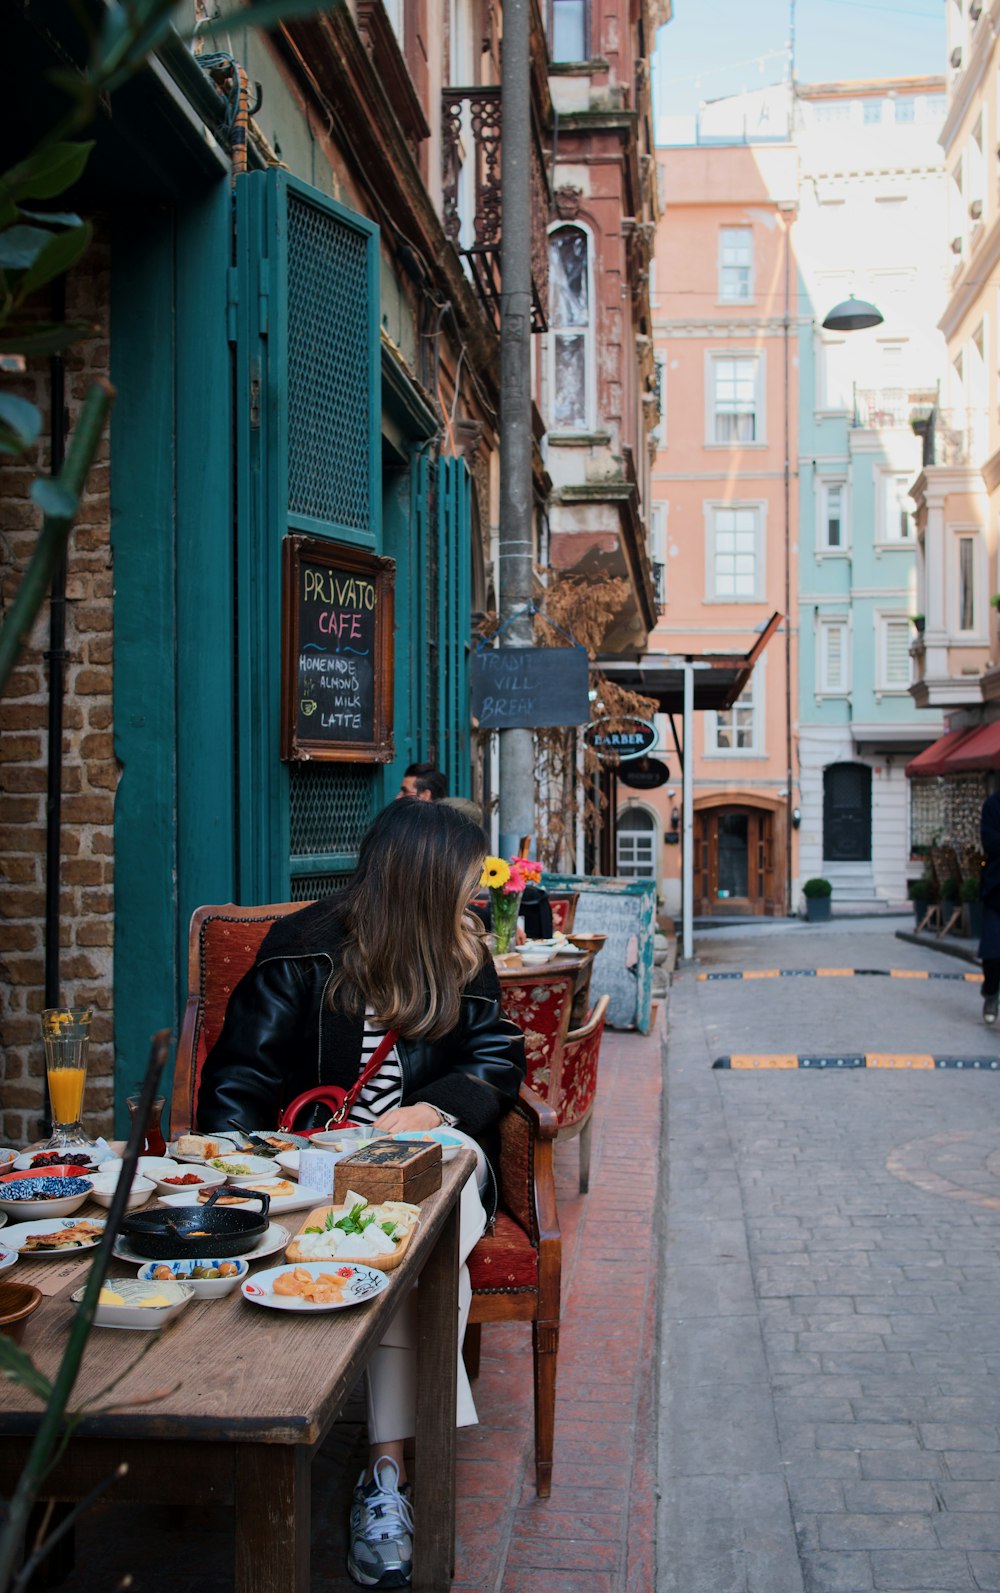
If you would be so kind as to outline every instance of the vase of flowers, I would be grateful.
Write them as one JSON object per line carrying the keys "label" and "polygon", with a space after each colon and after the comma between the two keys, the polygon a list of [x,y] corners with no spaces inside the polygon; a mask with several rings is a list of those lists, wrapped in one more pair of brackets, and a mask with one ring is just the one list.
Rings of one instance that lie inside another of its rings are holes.
{"label": "vase of flowers", "polygon": [[522,894],[527,884],[538,884],[541,879],[541,865],[531,860],[517,857],[507,860],[489,855],[485,860],[481,881],[481,886],[487,889],[490,901],[495,953],[503,956],[516,942],[516,932]]}

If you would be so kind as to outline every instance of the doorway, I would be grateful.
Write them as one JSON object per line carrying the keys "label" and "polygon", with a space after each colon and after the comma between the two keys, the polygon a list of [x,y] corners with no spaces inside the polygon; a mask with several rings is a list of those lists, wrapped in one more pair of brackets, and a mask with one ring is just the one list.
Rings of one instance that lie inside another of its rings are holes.
{"label": "doorway", "polygon": [[824,772],[823,843],[824,861],[831,862],[871,861],[871,768],[861,763],[843,763],[828,766]]}
{"label": "doorway", "polygon": [[696,910],[703,915],[730,913],[760,914],[776,912],[775,893],[773,816],[769,810],[733,805],[699,811],[695,815],[695,892]]}

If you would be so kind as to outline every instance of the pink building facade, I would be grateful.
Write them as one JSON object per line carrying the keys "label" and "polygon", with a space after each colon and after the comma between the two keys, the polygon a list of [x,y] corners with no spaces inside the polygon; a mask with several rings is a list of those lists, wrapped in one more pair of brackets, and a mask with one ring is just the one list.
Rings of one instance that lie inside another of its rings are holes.
{"label": "pink building facade", "polygon": [[[663,606],[648,647],[655,654],[748,653],[773,612],[787,613],[797,588],[795,537],[798,379],[795,326],[796,275],[792,244],[796,188],[795,151],[788,145],[672,148],[662,159],[664,210],[656,235],[653,328],[662,410],[651,480],[653,558],[664,567]],[[765,649],[741,698],[731,709],[694,716],[694,915],[785,913],[795,872],[795,634],[782,627]],[[619,786],[617,856],[618,872],[648,875],[652,861],[667,912],[680,909],[679,809],[681,772],[666,719],[660,721],[660,755],[671,771],[668,785],[649,792]]]}

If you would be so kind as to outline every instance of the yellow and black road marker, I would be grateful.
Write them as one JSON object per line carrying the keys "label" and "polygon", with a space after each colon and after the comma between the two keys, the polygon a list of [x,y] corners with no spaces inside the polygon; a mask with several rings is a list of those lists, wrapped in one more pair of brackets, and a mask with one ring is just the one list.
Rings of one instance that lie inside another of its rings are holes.
{"label": "yellow and black road marker", "polygon": [[832,1055],[774,1053],[745,1053],[719,1057],[713,1063],[712,1068],[737,1071],[778,1070],[841,1071],[872,1070],[925,1071],[936,1070],[977,1071],[1000,1071],[1000,1056],[938,1056],[916,1053],[879,1053]]}
{"label": "yellow and black road marker", "polygon": [[822,968],[812,969],[755,969],[736,971],[702,972],[697,975],[698,981],[740,981],[786,978],[882,977],[901,979],[969,982],[978,983],[983,979],[981,972],[949,972],[911,969]]}

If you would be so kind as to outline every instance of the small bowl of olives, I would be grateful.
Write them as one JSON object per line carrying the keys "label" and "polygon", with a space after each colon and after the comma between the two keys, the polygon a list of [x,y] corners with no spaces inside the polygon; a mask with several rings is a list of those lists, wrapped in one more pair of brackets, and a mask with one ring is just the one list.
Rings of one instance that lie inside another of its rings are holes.
{"label": "small bowl of olives", "polygon": [[237,1258],[220,1259],[200,1258],[187,1258],[178,1260],[149,1261],[139,1269],[138,1276],[141,1281],[163,1282],[172,1281],[190,1284],[196,1299],[210,1299],[223,1297],[232,1292],[249,1273],[248,1261]]}

